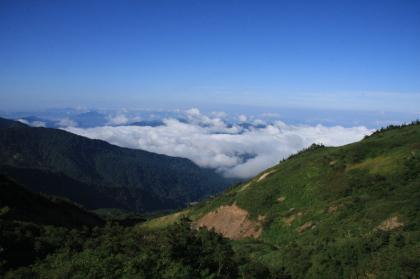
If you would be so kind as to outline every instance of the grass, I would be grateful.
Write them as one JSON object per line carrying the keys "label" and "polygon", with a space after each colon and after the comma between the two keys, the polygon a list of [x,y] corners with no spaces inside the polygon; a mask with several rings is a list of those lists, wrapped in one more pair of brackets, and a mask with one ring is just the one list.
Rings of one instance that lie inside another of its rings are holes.
{"label": "grass", "polygon": [[[255,219],[260,215],[267,216],[262,224],[263,231],[259,239],[268,244],[276,245],[280,249],[273,251],[266,251],[258,256],[266,262],[276,268],[282,267],[289,270],[292,277],[299,277],[310,274],[312,278],[323,277],[316,274],[330,274],[332,278],[365,276],[369,273],[381,275],[387,269],[385,262],[389,261],[393,252],[406,253],[401,259],[401,265],[394,265],[394,271],[399,270],[409,275],[414,269],[403,265],[405,260],[414,258],[412,247],[398,249],[395,238],[405,238],[404,247],[407,241],[419,238],[420,220],[420,127],[417,122],[412,125],[392,126],[377,132],[359,142],[339,147],[308,148],[290,157],[279,164],[261,173],[251,180],[226,190],[224,194],[191,208],[188,217],[197,220],[209,212],[217,210],[220,206],[234,203],[249,212],[248,218]],[[383,222],[398,215],[398,222],[405,224],[389,232],[384,232],[378,228]],[[326,266],[334,259],[348,267],[334,268]],[[386,261],[376,266],[372,263],[373,251],[377,260],[382,259]],[[356,261],[351,257],[356,252]],[[366,265],[359,262],[366,261]],[[297,271],[304,272],[299,275]],[[266,174],[265,178],[259,181]]]}

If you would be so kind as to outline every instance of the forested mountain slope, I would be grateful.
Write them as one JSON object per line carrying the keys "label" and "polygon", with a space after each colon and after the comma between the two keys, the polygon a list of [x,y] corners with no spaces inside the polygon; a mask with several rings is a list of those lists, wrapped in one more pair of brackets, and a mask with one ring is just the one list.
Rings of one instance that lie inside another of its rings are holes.
{"label": "forested mountain slope", "polygon": [[46,196],[32,193],[27,188],[5,175],[0,173],[0,208],[7,207],[8,209],[2,218],[4,220],[12,220],[22,222],[30,222],[35,224],[50,225],[71,228],[77,228],[81,229],[84,226],[92,227],[104,225],[105,221],[95,214],[86,210],[82,207],[76,205],[68,199],[56,196]]}
{"label": "forested mountain slope", "polygon": [[2,118],[0,116],[0,128],[18,127],[29,127],[29,126],[18,121],[11,120]]}
{"label": "forested mountain slope", "polygon": [[[236,251],[247,251],[257,257],[265,264],[291,278],[420,278],[420,124],[417,120],[410,125],[391,126],[376,132],[359,142],[339,147],[325,147],[321,144],[315,144],[244,183],[239,183],[207,202],[202,202],[177,215],[186,215],[195,221],[195,226],[211,227],[228,237],[239,240]],[[162,219],[148,221],[148,226],[157,227]],[[255,241],[247,240],[247,236],[256,237]],[[270,244],[275,245],[276,249],[268,248]]]}
{"label": "forested mountain slope", "polygon": [[[130,202],[126,201],[127,197],[124,199],[117,198],[119,193],[130,190],[123,186],[106,187],[94,184],[87,183],[73,179],[61,172],[56,170],[18,167],[14,167],[6,165],[0,165],[0,173],[3,173],[25,186],[34,193],[40,193],[64,197],[69,199],[74,202],[84,206],[87,210],[92,210],[100,208],[113,208],[130,209]],[[138,190],[139,198],[141,190]],[[156,205],[160,204],[158,201]]]}
{"label": "forested mountain slope", "polygon": [[[201,169],[188,159],[165,156],[144,151],[118,147],[99,140],[93,140],[72,134],[68,132],[51,128],[12,127],[0,129],[0,164],[9,166],[57,170],[73,179],[87,183],[109,187],[104,193],[118,198],[120,194],[120,200],[131,200],[129,209],[141,212],[160,209],[181,207],[190,201],[200,200],[208,196],[224,190],[233,181],[224,178],[215,173],[213,169]],[[115,186],[121,186],[121,192],[115,191]]]}

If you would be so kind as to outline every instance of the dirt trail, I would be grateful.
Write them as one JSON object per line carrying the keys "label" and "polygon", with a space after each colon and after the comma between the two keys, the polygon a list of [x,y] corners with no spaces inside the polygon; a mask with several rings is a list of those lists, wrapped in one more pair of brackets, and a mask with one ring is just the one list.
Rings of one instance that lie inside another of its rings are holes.
{"label": "dirt trail", "polygon": [[243,187],[240,191],[244,190],[245,189],[250,186],[252,182],[251,182],[247,184],[243,186]]}
{"label": "dirt trail", "polygon": [[[198,227],[206,226],[209,230],[214,227],[216,232],[221,234],[225,237],[235,240],[245,237],[253,236],[254,238],[258,238],[262,231],[262,228],[260,227],[258,231],[255,231],[254,227],[261,226],[260,222],[256,221],[252,221],[247,219],[248,213],[246,210],[240,208],[234,204],[230,206],[223,206],[218,209],[214,212],[210,212],[200,219],[194,223]],[[265,216],[258,216],[258,220],[263,220]]]}
{"label": "dirt trail", "polygon": [[259,178],[257,182],[261,181],[262,180],[268,176],[270,174],[276,171],[276,169],[273,170],[267,173],[265,173]]}
{"label": "dirt trail", "polygon": [[[262,180],[268,176],[270,174],[276,171],[275,169],[267,173],[265,173],[256,181],[258,182]],[[238,191],[242,191],[249,187],[251,184],[251,183],[255,181],[255,178],[254,180],[247,184],[243,186],[241,190]]]}

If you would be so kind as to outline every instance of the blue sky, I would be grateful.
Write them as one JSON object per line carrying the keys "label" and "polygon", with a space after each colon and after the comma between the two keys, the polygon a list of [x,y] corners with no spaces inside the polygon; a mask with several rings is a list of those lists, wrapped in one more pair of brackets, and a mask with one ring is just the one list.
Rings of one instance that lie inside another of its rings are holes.
{"label": "blue sky", "polygon": [[185,109],[196,107],[203,111],[236,106],[270,108],[266,113],[277,113],[283,109],[353,111],[371,111],[377,114],[402,113],[409,121],[420,117],[420,0],[371,1],[115,1],[0,1],[0,110],[13,110],[78,107],[118,109],[124,108]]}

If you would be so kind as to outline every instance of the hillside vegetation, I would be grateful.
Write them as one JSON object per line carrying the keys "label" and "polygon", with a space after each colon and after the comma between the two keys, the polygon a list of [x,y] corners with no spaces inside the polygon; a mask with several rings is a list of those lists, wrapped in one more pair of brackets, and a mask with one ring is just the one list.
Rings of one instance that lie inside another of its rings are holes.
{"label": "hillside vegetation", "polygon": [[[321,144],[314,144],[244,183],[239,182],[214,197],[167,216],[151,219],[144,223],[127,227],[114,223],[100,224],[96,227],[89,221],[99,217],[61,198],[33,194],[8,177],[1,176],[0,185],[7,195],[0,197],[0,276],[7,278],[289,278],[420,278],[420,159],[420,124],[417,120],[410,125],[392,126],[376,132],[359,142],[340,147],[326,147]],[[136,218],[136,214],[109,209],[99,211],[101,216],[113,218],[123,217]]]}
{"label": "hillside vegetation", "polygon": [[[420,126],[417,120],[410,125],[390,126],[365,137],[362,141],[339,147],[326,147],[321,144],[314,144],[246,182],[234,185],[209,201],[204,201],[178,214],[187,216],[195,221],[196,226],[214,227],[219,232],[233,239],[241,239],[235,245],[235,251],[251,253],[272,270],[291,278],[420,278]],[[159,219],[148,221],[148,226],[158,226]],[[239,214],[237,208],[247,212],[246,220]]]}
{"label": "hillside vegetation", "polygon": [[[251,260],[245,256],[236,256],[229,240],[214,232],[202,228],[198,232],[190,229],[190,220],[184,218],[176,224],[158,229],[150,229],[129,225],[125,227],[117,223],[106,222],[96,215],[64,198],[53,196],[46,196],[32,193],[22,185],[0,173],[0,278],[38,278],[185,278],[236,278],[251,271],[256,273],[260,269],[253,269],[250,265]],[[137,217],[127,212],[113,211],[113,217],[120,214]]]}
{"label": "hillside vegetation", "polygon": [[[156,154],[144,151],[118,147],[103,141],[90,139],[72,134],[65,131],[48,128],[32,128],[18,122],[0,119],[0,165],[6,165],[14,168],[2,167],[2,171],[18,180],[32,190],[53,194],[62,194],[68,192],[63,196],[74,199],[75,194],[68,189],[83,189],[82,182],[87,190],[86,197],[94,193],[109,197],[102,200],[102,204],[98,205],[87,200],[82,201],[84,193],[78,193],[80,202],[87,208],[94,209],[101,207],[112,207],[116,206],[133,211],[142,212],[165,209],[172,209],[185,206],[187,202],[199,200],[222,191],[231,184],[232,180],[226,179],[217,174],[213,170],[200,168],[188,159],[179,158]],[[61,179],[62,183],[46,183],[41,187],[37,181],[57,181]]]}

